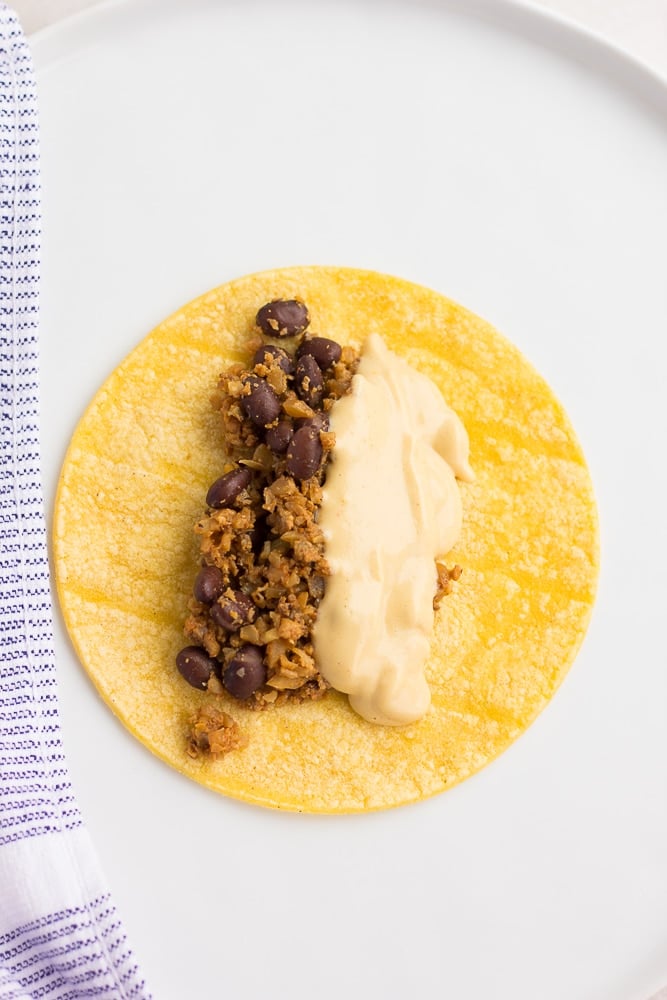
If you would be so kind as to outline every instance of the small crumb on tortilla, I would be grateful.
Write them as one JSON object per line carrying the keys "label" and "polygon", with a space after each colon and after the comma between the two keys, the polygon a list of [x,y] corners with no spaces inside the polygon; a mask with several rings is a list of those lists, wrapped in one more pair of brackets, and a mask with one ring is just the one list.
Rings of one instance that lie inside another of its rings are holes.
{"label": "small crumb on tortilla", "polygon": [[227,713],[205,703],[197,713],[191,718],[187,752],[190,757],[197,758],[203,753],[209,753],[215,757],[223,755],[232,751],[245,748],[248,744],[248,738],[242,731],[235,719]]}

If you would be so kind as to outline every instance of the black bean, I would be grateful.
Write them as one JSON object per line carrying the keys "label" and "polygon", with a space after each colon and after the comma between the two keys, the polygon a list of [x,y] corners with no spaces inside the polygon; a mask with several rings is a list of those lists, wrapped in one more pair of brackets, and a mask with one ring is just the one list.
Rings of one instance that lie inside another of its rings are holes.
{"label": "black bean", "polygon": [[287,419],[282,419],[274,426],[267,429],[265,437],[265,443],[275,453],[280,454],[286,451],[294,432],[294,428],[292,422]]}
{"label": "black bean", "polygon": [[266,304],[259,309],[256,318],[257,325],[266,336],[280,337],[295,336],[304,332],[310,321],[309,313],[305,304],[297,299],[288,300],[278,299]]}
{"label": "black bean", "polygon": [[262,550],[264,542],[266,538],[267,530],[266,515],[257,515],[255,521],[250,537],[253,552],[257,554]]}
{"label": "black bean", "polygon": [[230,632],[237,632],[245,625],[255,620],[256,608],[251,598],[240,590],[234,590],[231,596],[222,595],[211,608],[211,617],[215,623]]}
{"label": "black bean", "polygon": [[225,583],[223,575],[220,569],[214,566],[207,565],[200,570],[195,580],[193,591],[195,599],[202,603],[207,604],[212,604],[221,595],[225,588]]}
{"label": "black bean", "polygon": [[294,370],[294,364],[292,359],[288,352],[276,345],[268,344],[260,347],[256,352],[253,359],[253,365],[263,364],[268,367],[277,361],[278,367],[288,374],[292,374]]}
{"label": "black bean", "polygon": [[312,407],[317,408],[322,404],[324,393],[324,385],[321,369],[312,355],[305,355],[297,361],[295,373],[295,388],[298,396]]}
{"label": "black bean", "polygon": [[240,467],[227,473],[214,482],[209,489],[206,498],[208,506],[218,509],[229,506],[233,503],[242,491],[247,488],[251,480],[250,470],[244,467]]}
{"label": "black bean", "polygon": [[265,683],[267,675],[266,667],[263,662],[261,648],[251,645],[244,645],[237,651],[224,670],[222,682],[226,690],[234,697],[241,700],[247,699]]}
{"label": "black bean", "polygon": [[205,690],[208,682],[215,669],[215,661],[201,648],[197,646],[189,646],[182,649],[176,656],[176,665],[179,672],[190,685],[201,690]]}
{"label": "black bean", "polygon": [[310,427],[318,431],[323,431],[325,432],[329,430],[329,415],[323,411],[319,411],[309,418],[302,418],[297,420],[296,423],[297,428],[304,427]]}
{"label": "black bean", "polygon": [[288,473],[300,480],[307,479],[316,473],[319,467],[322,456],[322,446],[320,440],[319,431],[312,427],[302,427],[296,431],[288,447],[286,466]]}
{"label": "black bean", "polygon": [[250,386],[250,394],[241,397],[241,406],[248,417],[257,427],[264,427],[274,421],[281,411],[281,403],[276,393],[266,381],[254,375],[250,375],[245,380],[245,384]]}
{"label": "black bean", "polygon": [[321,370],[325,370],[333,365],[340,359],[342,350],[340,345],[333,340],[327,338],[315,336],[304,340],[300,345],[297,351],[297,358],[309,355],[314,358]]}
{"label": "black bean", "polygon": [[311,596],[316,600],[321,600],[324,595],[325,589],[325,579],[320,575],[310,576],[308,582],[308,590]]}

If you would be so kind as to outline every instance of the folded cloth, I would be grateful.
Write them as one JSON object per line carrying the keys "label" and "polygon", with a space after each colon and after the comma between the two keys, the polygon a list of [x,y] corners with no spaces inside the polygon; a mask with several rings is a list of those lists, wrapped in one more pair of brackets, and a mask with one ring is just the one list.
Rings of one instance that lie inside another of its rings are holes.
{"label": "folded cloth", "polygon": [[39,141],[35,83],[29,50],[15,14],[0,3],[0,686],[0,999],[35,1000],[42,997],[72,1000],[85,997],[144,998],[149,996],[130,949],[74,797],[60,735],[49,576],[40,473],[38,390],[38,296],[40,233]]}

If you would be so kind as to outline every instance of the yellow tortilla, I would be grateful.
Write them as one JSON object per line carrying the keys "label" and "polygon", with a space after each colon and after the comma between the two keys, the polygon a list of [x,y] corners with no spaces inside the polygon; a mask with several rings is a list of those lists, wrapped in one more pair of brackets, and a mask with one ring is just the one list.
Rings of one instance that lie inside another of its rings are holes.
{"label": "yellow tortilla", "polygon": [[[349,269],[313,267],[277,270],[241,278],[205,294],[160,324],[122,363],[97,393],[75,432],[63,466],[55,510],[54,549],[58,593],[65,621],[81,660],[103,698],[132,733],[163,760],[209,788],[249,802],[291,810],[332,813],[379,809],[420,800],[456,785],[498,756],[528,727],[556,691],[580,646],[592,611],[598,570],[597,510],[585,461],[566,415],[544,380],[509,342],[484,321],[437,293],[393,277]],[[400,729],[372,725],[352,712],[345,697],[333,692],[322,700],[251,713],[224,694],[218,702],[235,716],[249,737],[248,746],[217,759],[191,759],[186,752],[187,722],[209,695],[190,688],[175,670],[174,657],[183,644],[182,627],[199,557],[192,527],[203,513],[208,485],[221,474],[223,456],[219,420],[208,401],[220,371],[233,361],[247,361],[242,351],[260,305],[273,298],[302,297],[310,307],[312,332],[359,345],[370,332],[380,332],[389,346],[434,380],[467,427],[476,482],[461,485],[465,523],[459,544],[445,562],[463,566],[463,577],[440,606],[427,673],[433,704],[424,720]]]}

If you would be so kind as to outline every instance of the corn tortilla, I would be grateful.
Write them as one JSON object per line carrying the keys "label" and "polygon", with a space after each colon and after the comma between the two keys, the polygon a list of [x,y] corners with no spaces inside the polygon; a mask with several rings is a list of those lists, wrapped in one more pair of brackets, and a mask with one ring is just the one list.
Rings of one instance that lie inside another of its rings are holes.
{"label": "corn tortilla", "polygon": [[[64,619],[78,655],[104,700],[143,745],[181,772],[216,791],[256,804],[299,811],[333,813],[379,809],[417,801],[452,787],[497,757],[526,729],[553,696],[577,653],[591,615],[598,573],[598,532],[596,506],[586,463],[567,416],[546,383],[512,344],[485,322],[440,294],[397,278],[352,269],[309,267],[276,270],[245,277],[210,291],[159,324],[119,366],[96,394],[74,433],[61,473],[55,511],[54,552],[57,588]],[[359,346],[368,333],[379,332],[390,347],[435,381],[468,430],[476,482],[461,485],[465,525],[459,542],[446,561],[463,566],[463,577],[440,607],[427,671],[433,706],[421,722],[398,728],[374,726],[352,712],[345,697],[332,692],[322,700],[251,713],[225,695],[219,699],[247,733],[250,745],[217,759],[191,759],[186,752],[187,722],[209,695],[189,688],[174,668],[175,655],[184,644],[182,628],[199,557],[192,527],[203,513],[206,491],[224,464],[219,419],[208,402],[219,372],[231,362],[248,360],[242,352],[259,306],[272,298],[304,298],[311,312],[311,331]]]}

